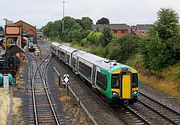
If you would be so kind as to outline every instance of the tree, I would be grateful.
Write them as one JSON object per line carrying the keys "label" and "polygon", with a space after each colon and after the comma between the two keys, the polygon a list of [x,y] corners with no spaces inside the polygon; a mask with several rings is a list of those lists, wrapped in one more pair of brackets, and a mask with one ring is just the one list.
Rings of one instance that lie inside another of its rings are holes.
{"label": "tree", "polygon": [[110,43],[109,42],[108,49],[108,58],[122,62],[126,61],[128,59],[136,53],[137,51],[139,39],[140,38],[134,35],[129,35],[127,36],[123,36],[116,40]]}
{"label": "tree", "polygon": [[68,33],[68,39],[70,40],[67,40],[72,42],[73,41],[80,41],[81,35],[81,33],[82,27],[77,23],[73,25],[70,29]]}
{"label": "tree", "polygon": [[93,23],[92,19],[91,19],[88,17],[83,17],[81,22],[83,23],[81,25],[84,30],[91,30],[92,29],[92,25]]}
{"label": "tree", "polygon": [[102,17],[104,18],[99,19],[96,23],[97,24],[110,24],[109,19]]}
{"label": "tree", "polygon": [[3,31],[4,30],[2,26],[0,26],[0,31]]}
{"label": "tree", "polygon": [[180,57],[179,56],[180,51],[179,36],[178,16],[176,12],[174,10],[167,8],[169,9],[160,9],[160,11],[156,14],[158,14],[158,18],[156,22],[155,22],[153,26],[150,30],[150,34],[148,39],[145,43],[142,50],[144,57],[145,66],[155,71],[160,71],[164,68],[171,65],[175,64]]}
{"label": "tree", "polygon": [[143,48],[142,52],[144,56],[144,61],[145,67],[155,71],[157,71],[161,70],[164,66],[164,61],[166,61],[165,57],[164,59],[165,49],[165,45],[161,40],[159,37],[157,32],[154,32],[154,34],[151,34],[151,36],[148,41],[144,41],[144,46],[141,48]]}
{"label": "tree", "polygon": [[92,31],[88,34],[87,39],[87,41],[89,41],[93,44],[97,45],[97,46],[101,43],[103,35],[101,32]]}
{"label": "tree", "polygon": [[101,45],[105,47],[106,46],[110,43],[113,37],[111,30],[112,29],[108,26],[106,27],[104,27],[103,32],[102,31],[103,35]]}
{"label": "tree", "polygon": [[64,17],[64,20],[63,18],[65,25],[65,29],[70,29],[73,25],[77,23],[75,19],[71,17],[67,16],[68,17]]}
{"label": "tree", "polygon": [[167,9],[163,8],[162,7],[158,13],[157,12],[158,17],[157,21],[154,24],[154,28],[153,30],[158,32],[159,36],[162,40],[166,40],[173,37],[177,35],[179,29],[178,26],[179,26],[178,22],[179,24],[178,20],[179,18],[176,12],[173,10],[169,8]]}

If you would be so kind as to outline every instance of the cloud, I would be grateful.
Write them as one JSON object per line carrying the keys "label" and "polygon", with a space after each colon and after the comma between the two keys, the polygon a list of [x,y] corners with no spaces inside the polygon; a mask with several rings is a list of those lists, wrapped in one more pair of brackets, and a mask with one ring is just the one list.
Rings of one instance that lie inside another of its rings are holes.
{"label": "cloud", "polygon": [[[106,17],[109,18],[110,22],[115,23],[126,23],[131,25],[139,23],[152,23],[156,20],[157,16],[156,14],[159,9],[165,7],[174,9],[180,16],[180,8],[177,6],[180,5],[180,1],[178,0],[109,0],[111,1],[103,0],[65,0],[65,15],[67,16],[71,16],[75,18],[81,18],[85,16],[87,16],[93,19],[95,24],[97,22],[96,21],[102,17]],[[1,1],[0,20],[0,25],[4,25],[3,17],[14,21],[18,21],[20,19],[24,20],[35,25],[39,28],[44,25],[49,21],[54,21],[62,18],[62,0],[4,0],[6,1]]]}

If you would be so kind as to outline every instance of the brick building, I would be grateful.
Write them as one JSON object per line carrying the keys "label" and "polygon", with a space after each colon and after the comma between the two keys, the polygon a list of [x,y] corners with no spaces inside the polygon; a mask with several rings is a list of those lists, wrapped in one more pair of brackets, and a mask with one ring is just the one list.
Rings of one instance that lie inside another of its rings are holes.
{"label": "brick building", "polygon": [[33,37],[35,43],[37,38],[35,37],[37,37],[36,34],[36,27],[29,24],[21,20],[20,20],[18,21],[15,23],[13,23],[21,27],[22,27],[23,33],[23,35],[29,37],[27,38]]}
{"label": "brick building", "polygon": [[129,25],[125,24],[111,24],[107,25],[103,24],[96,24],[98,25],[94,25],[92,26],[93,30],[101,32],[103,31],[104,27],[110,26],[110,27],[112,31],[113,35],[119,37],[127,35],[131,32],[131,29]]}

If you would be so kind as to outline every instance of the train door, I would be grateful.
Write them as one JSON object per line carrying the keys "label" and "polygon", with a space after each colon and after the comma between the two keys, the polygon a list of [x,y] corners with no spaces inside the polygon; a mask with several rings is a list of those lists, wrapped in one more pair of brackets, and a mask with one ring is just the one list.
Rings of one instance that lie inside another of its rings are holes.
{"label": "train door", "polygon": [[76,64],[76,71],[79,72],[79,69],[78,71],[79,67],[79,57],[77,57]]}
{"label": "train door", "polygon": [[93,65],[92,80],[93,87],[94,85],[95,87],[95,83],[96,71],[96,65]]}
{"label": "train door", "polygon": [[129,74],[122,74],[121,77],[121,89],[122,87],[121,91],[122,99],[130,99],[131,97],[131,75]]}

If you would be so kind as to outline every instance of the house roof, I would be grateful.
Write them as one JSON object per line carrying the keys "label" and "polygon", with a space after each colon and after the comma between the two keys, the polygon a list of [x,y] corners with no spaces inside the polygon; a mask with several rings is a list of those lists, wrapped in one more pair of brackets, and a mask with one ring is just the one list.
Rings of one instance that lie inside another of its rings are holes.
{"label": "house roof", "polygon": [[108,26],[111,26],[109,27],[113,30],[130,30],[130,26],[126,24],[108,24],[110,25],[106,24],[98,24],[96,25],[92,25],[93,30],[94,29],[99,28],[99,30],[101,30]]}
{"label": "house roof", "polygon": [[14,24],[18,24],[20,22],[30,26],[31,27],[35,28],[37,27],[33,26],[30,24],[21,20],[18,21]]}
{"label": "house roof", "polygon": [[138,30],[148,31],[151,25],[152,26],[151,24],[150,24],[138,24],[136,25]]}
{"label": "house roof", "polygon": [[110,24],[111,29],[114,30],[130,30],[130,26],[126,24]]}

